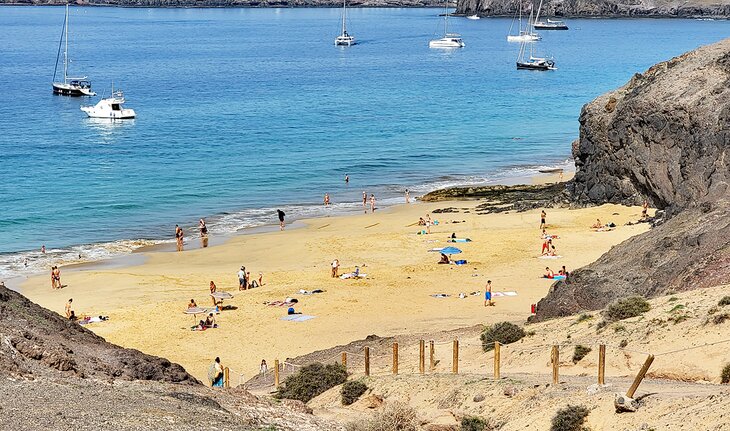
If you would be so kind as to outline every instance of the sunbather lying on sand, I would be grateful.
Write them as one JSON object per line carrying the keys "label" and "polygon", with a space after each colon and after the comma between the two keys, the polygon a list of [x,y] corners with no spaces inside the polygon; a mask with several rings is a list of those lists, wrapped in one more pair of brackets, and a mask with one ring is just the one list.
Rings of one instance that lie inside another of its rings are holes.
{"label": "sunbather lying on sand", "polygon": [[189,304],[188,305],[188,309],[197,308],[197,305],[194,299],[191,299]]}
{"label": "sunbather lying on sand", "polygon": [[294,298],[287,298],[283,301],[275,301],[265,302],[264,304],[268,306],[289,306],[298,303],[298,300]]}
{"label": "sunbather lying on sand", "polygon": [[364,278],[368,275],[360,272],[360,268],[356,266],[354,271],[350,273],[348,273],[342,274],[339,278],[341,279],[360,278]]}

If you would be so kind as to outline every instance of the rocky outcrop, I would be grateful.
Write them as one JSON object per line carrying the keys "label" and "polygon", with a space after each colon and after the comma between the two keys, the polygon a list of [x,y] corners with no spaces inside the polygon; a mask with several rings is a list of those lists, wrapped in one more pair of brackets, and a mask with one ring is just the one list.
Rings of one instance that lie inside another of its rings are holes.
{"label": "rocky outcrop", "polygon": [[18,293],[0,286],[0,376],[33,379],[43,377],[79,377],[111,381],[116,380],[147,380],[191,384],[200,383],[180,366],[165,359],[145,354],[136,350],[123,348],[109,343],[85,328],[37,305]]}
{"label": "rocky outcrop", "polygon": [[619,244],[594,263],[576,271],[564,282],[556,282],[547,297],[538,303],[536,320],[566,315],[582,310],[600,309],[615,298],[636,294],[651,297],[673,292],[730,283],[730,38],[716,44],[701,48],[654,66],[642,74],[636,74],[624,87],[595,99],[584,107],[580,119],[580,137],[573,148],[577,171],[574,180],[568,187],[576,204],[585,205],[607,203],[637,204],[647,199],[651,205],[665,210],[668,220],[650,231]]}
{"label": "rocky outcrop", "polygon": [[[726,0],[720,0],[711,3],[701,0],[680,1],[676,0],[594,0],[590,1],[582,0],[545,0],[542,5],[541,16],[556,17],[676,17],[680,18],[695,17],[730,17],[730,3]],[[518,1],[512,0],[458,0],[457,13],[469,15],[476,14],[483,16],[513,16],[518,9]],[[536,12],[540,1],[523,0],[523,10],[529,10],[533,3]]]}

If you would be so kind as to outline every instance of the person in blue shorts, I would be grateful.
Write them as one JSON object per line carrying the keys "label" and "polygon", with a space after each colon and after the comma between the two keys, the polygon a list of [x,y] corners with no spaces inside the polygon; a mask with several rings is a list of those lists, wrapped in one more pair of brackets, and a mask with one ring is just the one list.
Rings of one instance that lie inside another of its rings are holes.
{"label": "person in blue shorts", "polygon": [[493,301],[492,300],[492,291],[491,280],[488,280],[486,285],[484,306],[493,306],[495,305]]}

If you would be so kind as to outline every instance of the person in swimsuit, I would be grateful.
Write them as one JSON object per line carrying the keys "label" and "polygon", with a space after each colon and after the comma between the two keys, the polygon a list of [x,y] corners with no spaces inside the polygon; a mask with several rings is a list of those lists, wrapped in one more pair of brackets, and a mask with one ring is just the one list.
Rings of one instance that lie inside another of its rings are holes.
{"label": "person in swimsuit", "polygon": [[646,199],[643,204],[642,213],[642,219],[646,219],[648,216],[648,202]]}
{"label": "person in swimsuit", "polygon": [[71,319],[72,315],[74,314],[71,308],[72,302],[73,301],[71,297],[66,304],[65,307],[65,313],[67,318],[70,319]]}
{"label": "person in swimsuit", "polygon": [[332,270],[331,271],[331,276],[332,278],[336,278],[340,275],[338,275],[339,265],[340,267],[339,261],[338,259],[334,259],[331,265]]}
{"label": "person in swimsuit", "polygon": [[591,226],[591,228],[596,229],[602,228],[603,226],[603,225],[600,220],[601,219],[597,219],[597,220],[595,224]]}
{"label": "person in swimsuit", "polygon": [[553,245],[551,245],[551,249],[549,255],[552,256],[557,256],[556,247]]}
{"label": "person in swimsuit", "polygon": [[375,202],[376,202],[374,194],[371,194],[370,197],[370,204],[371,212],[374,213],[375,209]]}
{"label": "person in swimsuit", "polygon": [[55,266],[52,266],[50,273],[51,282],[52,286],[52,289],[56,289],[55,272]]}
{"label": "person in swimsuit", "polygon": [[330,202],[330,198],[328,193],[325,193],[324,198],[324,205],[325,207],[329,206]]}
{"label": "person in swimsuit", "polygon": [[362,197],[363,207],[365,208],[365,212],[367,212],[367,194],[364,190],[362,193]]}
{"label": "person in swimsuit", "polygon": [[285,214],[282,210],[278,209],[277,208],[277,212],[278,218],[280,222],[280,230],[283,231],[285,227]]}
{"label": "person in swimsuit", "polygon": [[563,267],[560,269],[558,274],[567,277],[568,275],[568,273],[565,266],[561,266]]}
{"label": "person in swimsuit", "polygon": [[201,218],[199,221],[199,229],[201,237],[204,237],[208,235],[208,230],[205,222],[204,219]]}
{"label": "person in swimsuit", "polygon": [[197,308],[197,305],[194,299],[191,299],[189,304],[188,305],[188,309]]}
{"label": "person in swimsuit", "polygon": [[408,189],[406,189],[405,192],[405,203],[408,204],[410,203],[410,194]]}
{"label": "person in swimsuit", "polygon": [[554,277],[554,272],[548,267],[545,268],[545,273],[543,276],[544,278],[553,279]]}
{"label": "person in swimsuit", "polygon": [[344,179],[346,184],[349,184],[349,175],[347,174],[345,174],[345,178]]}
{"label": "person in swimsuit", "polygon": [[212,294],[216,292],[217,288],[216,284],[211,280],[209,285],[210,293]]}
{"label": "person in swimsuit", "polygon": [[486,285],[485,292],[485,297],[484,306],[493,306],[494,302],[492,300],[492,289],[491,280],[488,280]]}
{"label": "person in swimsuit", "polygon": [[543,209],[541,212],[541,220],[540,229],[544,229],[546,226],[546,213]]}
{"label": "person in swimsuit", "polygon": [[41,249],[41,253],[44,254],[46,254],[46,249],[45,245],[42,245]]}
{"label": "person in swimsuit", "polygon": [[259,272],[258,282],[259,286],[263,286],[263,280],[262,282],[263,277],[263,273],[261,272]]}
{"label": "person in swimsuit", "polygon": [[260,375],[264,375],[266,374],[268,370],[266,361],[264,360],[266,359],[262,359],[260,366]]}

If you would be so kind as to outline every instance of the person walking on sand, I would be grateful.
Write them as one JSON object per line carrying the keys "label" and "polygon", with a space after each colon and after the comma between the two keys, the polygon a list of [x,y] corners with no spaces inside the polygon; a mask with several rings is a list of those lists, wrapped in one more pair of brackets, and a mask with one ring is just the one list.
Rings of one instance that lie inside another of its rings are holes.
{"label": "person walking on sand", "polygon": [[540,229],[544,229],[546,226],[546,213],[543,209],[541,212],[541,220]]}
{"label": "person walking on sand", "polygon": [[408,189],[406,189],[405,192],[405,203],[408,204],[410,203],[410,194]]}
{"label": "person walking on sand", "polygon": [[374,212],[376,208],[375,206],[376,200],[374,194],[371,194],[370,197],[370,203],[371,213],[375,213]]}
{"label": "person walking on sand", "polygon": [[488,280],[486,285],[485,292],[485,297],[484,306],[494,306],[494,302],[492,300],[492,289],[491,280]]}
{"label": "person walking on sand", "polygon": [[280,230],[283,231],[285,227],[285,214],[282,210],[278,209],[277,208],[277,212],[278,218],[280,222]]}
{"label": "person walking on sand", "polygon": [[237,274],[238,275],[239,285],[239,290],[245,290],[245,266],[241,266],[241,267]]}
{"label": "person walking on sand", "polygon": [[328,193],[325,193],[324,198],[324,206],[326,207],[330,205],[330,198]]}
{"label": "person walking on sand", "polygon": [[73,314],[74,316],[74,314],[71,308],[72,303],[73,299],[71,297],[66,304],[65,307],[65,314],[68,319],[70,319]]}
{"label": "person walking on sand", "polygon": [[209,369],[208,376],[212,387],[224,387],[224,372],[219,357],[216,357],[214,362]]}
{"label": "person walking on sand", "polygon": [[339,261],[336,257],[332,263],[331,266],[331,277],[333,278],[337,278],[338,276],[338,272],[340,264],[339,265]]}
{"label": "person walking on sand", "polygon": [[648,218],[648,201],[646,200],[644,200],[642,208],[642,214],[641,218],[644,219]]}

